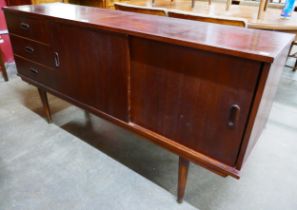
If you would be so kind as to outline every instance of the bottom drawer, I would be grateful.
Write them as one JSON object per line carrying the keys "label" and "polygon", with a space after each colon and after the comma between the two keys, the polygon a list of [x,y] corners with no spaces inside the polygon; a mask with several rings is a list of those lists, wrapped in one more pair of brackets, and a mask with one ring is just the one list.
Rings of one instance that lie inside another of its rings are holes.
{"label": "bottom drawer", "polygon": [[17,70],[20,76],[25,76],[31,79],[50,87],[51,88],[57,88],[57,70],[45,67],[45,66],[34,63],[29,60],[23,58],[15,55],[15,60],[17,68]]}

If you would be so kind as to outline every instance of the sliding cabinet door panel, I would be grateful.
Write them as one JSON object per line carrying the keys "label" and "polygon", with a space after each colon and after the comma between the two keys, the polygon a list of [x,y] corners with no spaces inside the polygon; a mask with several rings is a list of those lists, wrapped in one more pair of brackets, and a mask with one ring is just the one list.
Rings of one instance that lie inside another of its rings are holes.
{"label": "sliding cabinet door panel", "polygon": [[131,113],[133,122],[182,144],[212,157],[229,165],[234,165],[237,157],[254,92],[258,75],[260,70],[260,64],[256,62],[192,49],[136,38],[131,38],[131,100],[132,108]]}
{"label": "sliding cabinet door panel", "polygon": [[106,113],[115,117],[126,121],[128,116],[127,89],[127,74],[129,58],[127,37],[111,33],[100,31],[94,31],[64,24],[56,24],[52,26],[55,35],[53,41],[54,51],[58,51],[60,62],[60,67],[61,89],[60,91],[77,100],[94,107]]}

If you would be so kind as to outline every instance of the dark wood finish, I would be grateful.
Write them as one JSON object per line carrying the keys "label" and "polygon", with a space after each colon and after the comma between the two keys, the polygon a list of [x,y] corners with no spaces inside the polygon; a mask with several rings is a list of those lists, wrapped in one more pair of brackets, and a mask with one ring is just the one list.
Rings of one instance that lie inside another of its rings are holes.
{"label": "dark wood finish", "polygon": [[184,157],[179,157],[179,161],[178,178],[178,187],[177,200],[180,204],[183,201],[186,187],[187,179],[188,175],[189,165],[190,161],[186,159],[182,158]]}
{"label": "dark wood finish", "polygon": [[40,88],[38,88],[38,92],[41,99],[41,100],[43,107],[44,112],[46,116],[45,116],[47,120],[48,123],[51,123],[52,121],[52,119],[49,105],[48,100],[47,93],[44,89]]}
{"label": "dark wood finish", "polygon": [[231,18],[227,17],[223,18],[224,17],[218,17],[202,15],[197,14],[193,13],[180,12],[174,11],[168,11],[168,13],[167,13],[169,17],[180,18],[184,19],[200,21],[204,22],[215,23],[225,25],[235,26],[242,27],[246,27],[247,25],[246,21],[242,20],[244,19],[236,18]]}
{"label": "dark wood finish", "polygon": [[15,60],[18,72],[19,75],[23,75],[32,78],[37,81],[44,84],[52,87],[53,88],[58,88],[58,83],[57,78],[58,74],[57,70],[52,69],[34,62],[30,60],[26,59],[15,54]]}
{"label": "dark wood finish", "polygon": [[[11,36],[19,36],[11,40],[14,46],[18,73],[24,80],[38,87],[116,124],[126,128],[177,154],[185,159],[198,164],[221,176],[230,175],[238,179],[242,164],[259,136],[269,112],[276,86],[290,45],[295,36],[289,34],[245,29],[206,23],[201,22],[127,12],[106,10],[62,4],[42,5],[4,8]],[[42,52],[33,57],[18,51],[31,42],[35,44],[36,49],[46,48],[50,55],[43,61]],[[20,20],[29,20],[37,32],[33,34],[21,32],[15,25],[19,25]],[[28,70],[32,67],[40,69],[37,75]],[[75,11],[72,15],[63,13],[67,9]],[[183,176],[186,163],[182,162]],[[50,30],[50,35],[42,33]],[[183,191],[182,183],[179,192]],[[181,182],[186,182],[184,177]]]}
{"label": "dark wood finish", "polygon": [[[248,115],[260,68],[260,63],[229,56],[224,56],[217,54],[170,45],[138,38],[131,38],[131,76],[132,102],[131,108],[132,122],[162,135],[179,143],[216,159],[230,166],[234,166],[237,156]],[[236,125],[232,126],[228,124],[230,119],[233,105],[238,105],[240,108],[240,117]],[[203,62],[203,69],[200,67]]]}
{"label": "dark wood finish", "polygon": [[[128,65],[129,53],[127,36],[103,31],[82,30],[79,28],[64,24],[52,25],[52,30],[54,34],[63,34],[63,36],[55,37],[53,46],[60,55],[61,65],[58,69],[60,78],[59,89],[65,94],[77,100],[94,107],[108,114],[124,121],[128,121],[128,76]],[[79,55],[84,57],[77,57]]]}
{"label": "dark wood finish", "polygon": [[6,18],[7,24],[9,27],[9,31],[11,34],[15,34],[19,36],[26,37],[36,41],[47,43],[48,41],[48,35],[49,33],[47,29],[45,24],[39,19],[35,17],[23,16],[19,16],[7,14]]}
{"label": "dark wood finish", "polygon": [[166,16],[166,11],[164,9],[156,8],[141,7],[141,6],[130,5],[126,3],[121,3],[117,2],[113,4],[116,10],[120,10],[124,11],[135,12],[146,14],[156,15],[161,16]]}
{"label": "dark wood finish", "polygon": [[[17,20],[17,14],[22,14],[22,17],[26,16],[35,17],[39,14],[44,18],[54,20],[80,26],[96,29],[101,29],[134,36],[146,38],[182,46],[185,46],[197,49],[220,53],[258,61],[271,63],[278,54],[285,43],[292,42],[293,35],[289,35],[285,33],[278,33],[270,31],[256,30],[248,30],[243,28],[231,29],[228,27],[212,26],[209,32],[209,24],[196,21],[176,19],[165,17],[154,16],[127,12],[123,11],[116,11],[90,7],[79,6],[68,4],[57,3],[53,4],[11,7],[5,11],[11,11],[6,14],[7,20],[11,19],[7,16],[14,13]],[[10,33],[13,33],[14,23],[8,23]],[[65,10],[77,11],[72,14],[65,13]],[[39,27],[43,28],[44,21]],[[237,38],[230,38],[231,36]]]}
{"label": "dark wood finish", "polygon": [[4,80],[4,81],[8,81],[8,76],[4,61],[3,56],[2,50],[0,48],[0,69],[2,73]]}
{"label": "dark wood finish", "polygon": [[11,35],[10,37],[12,42],[14,43],[13,48],[14,53],[18,55],[27,59],[35,61],[47,66],[54,68],[56,67],[55,63],[54,52],[51,51],[53,50],[49,48],[47,44],[41,44],[41,43],[26,39],[15,35]]}

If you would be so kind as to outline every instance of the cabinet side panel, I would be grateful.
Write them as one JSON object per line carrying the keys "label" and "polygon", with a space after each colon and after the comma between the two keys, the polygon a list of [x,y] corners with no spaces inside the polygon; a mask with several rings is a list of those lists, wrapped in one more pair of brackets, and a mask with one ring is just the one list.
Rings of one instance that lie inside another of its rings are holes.
{"label": "cabinet side panel", "polygon": [[272,64],[267,63],[263,63],[261,74],[258,85],[255,97],[253,103],[253,107],[250,114],[248,123],[244,138],[237,161],[236,168],[240,170],[242,165],[250,154],[253,148],[259,139],[268,119],[273,103],[273,102],[285,63],[287,59],[288,52],[291,45],[285,47],[278,57],[274,61]]}

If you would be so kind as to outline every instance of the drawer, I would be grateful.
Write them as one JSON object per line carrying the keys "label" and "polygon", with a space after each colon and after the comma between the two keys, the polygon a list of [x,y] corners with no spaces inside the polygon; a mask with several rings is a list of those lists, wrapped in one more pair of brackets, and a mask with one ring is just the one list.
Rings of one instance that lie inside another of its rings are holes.
{"label": "drawer", "polygon": [[55,63],[54,52],[46,45],[26,39],[19,37],[20,36],[11,35],[11,41],[13,45],[14,54],[34,61],[54,68],[55,67]]}
{"label": "drawer", "polygon": [[57,86],[57,70],[53,69],[47,68],[44,66],[37,64],[18,56],[15,56],[15,60],[17,68],[18,73],[19,73],[21,77],[22,75],[48,86],[52,88],[56,88]]}
{"label": "drawer", "polygon": [[21,16],[14,14],[7,13],[6,15],[7,25],[10,33],[11,33],[28,38],[34,40],[39,41],[44,43],[48,43],[49,38],[48,37],[48,33],[49,33],[46,21],[39,18],[35,18],[31,17]]}

